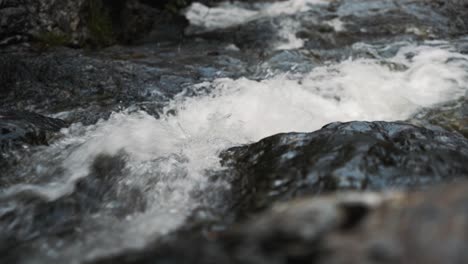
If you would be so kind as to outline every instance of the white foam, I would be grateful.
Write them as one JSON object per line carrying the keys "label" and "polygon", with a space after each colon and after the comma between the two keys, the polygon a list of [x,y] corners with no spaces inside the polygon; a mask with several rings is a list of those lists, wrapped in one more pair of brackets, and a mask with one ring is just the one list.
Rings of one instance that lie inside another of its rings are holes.
{"label": "white foam", "polygon": [[217,7],[210,8],[200,3],[196,2],[191,4],[187,11],[185,15],[189,21],[191,25],[197,26],[212,30],[212,29],[225,28],[232,26],[241,24],[249,21],[253,19],[258,15],[257,11],[245,9],[229,3],[225,3]]}
{"label": "white foam", "polygon": [[186,18],[188,19],[191,25],[201,27],[210,30],[225,28],[234,26],[246,23],[250,21],[266,17],[275,17],[281,15],[290,15],[310,10],[315,5],[327,4],[330,2],[326,0],[289,0],[287,1],[281,1],[277,2],[256,4],[255,7],[250,9],[245,7],[241,4],[236,2],[224,2],[215,7],[209,7],[197,2],[191,4],[185,13]]}
{"label": "white foam", "polygon": [[285,50],[298,49],[304,46],[304,40],[296,36],[299,27],[299,23],[296,22],[292,20],[285,20],[281,22],[280,27],[277,34],[281,40],[278,42],[274,48],[276,50]]}
{"label": "white foam", "polygon": [[326,24],[332,27],[335,31],[335,32],[339,32],[344,31],[345,27],[345,23],[339,18],[334,18],[334,19],[327,21],[325,21],[325,25]]}
{"label": "white foam", "polygon": [[[174,107],[178,109],[177,121],[188,134],[201,138],[205,135],[212,137],[219,135],[224,139],[234,143],[252,142],[276,133],[292,131],[313,131],[330,122],[357,120],[397,120],[407,118],[419,108],[462,96],[467,83],[466,56],[438,48],[409,46],[402,49],[395,58],[388,60],[386,65],[379,60],[366,59],[348,60],[339,64],[316,68],[309,74],[296,76],[292,75],[277,76],[260,82],[242,78],[237,80],[227,79],[219,79],[210,84],[215,89],[210,96],[190,98],[174,102]],[[408,69],[401,71],[394,71],[389,63],[400,64]],[[446,63],[447,58],[457,58],[463,60]],[[417,55],[409,59],[405,56],[409,53]]]}
{"label": "white foam", "polygon": [[[69,178],[64,179],[65,184],[52,188],[39,186],[44,195],[59,196],[76,179],[87,175],[91,163],[99,153],[116,154],[123,149],[129,156],[126,180],[129,184],[145,188],[149,202],[148,211],[130,220],[128,226],[133,226],[122,234],[126,237],[123,247],[142,245],[159,230],[162,234],[177,227],[199,202],[190,195],[194,191],[216,192],[219,188],[206,181],[205,171],[219,168],[218,154],[228,147],[252,142],[280,132],[301,131],[308,132],[313,131],[330,122],[357,120],[397,120],[407,118],[419,108],[463,96],[468,85],[468,56],[452,52],[449,48],[406,46],[393,58],[385,60],[377,59],[358,59],[316,68],[308,74],[298,75],[287,74],[260,81],[243,78],[235,80],[226,78],[199,84],[194,89],[210,87],[211,93],[188,98],[181,94],[167,106],[166,111],[177,113],[165,115],[160,119],[156,119],[143,112],[113,114],[110,119],[88,127],[76,125],[65,131],[66,137],[48,148],[42,155],[63,157],[62,165],[68,172]],[[397,64],[402,69],[396,70],[389,66]],[[109,245],[108,249],[118,250],[115,245]]]}

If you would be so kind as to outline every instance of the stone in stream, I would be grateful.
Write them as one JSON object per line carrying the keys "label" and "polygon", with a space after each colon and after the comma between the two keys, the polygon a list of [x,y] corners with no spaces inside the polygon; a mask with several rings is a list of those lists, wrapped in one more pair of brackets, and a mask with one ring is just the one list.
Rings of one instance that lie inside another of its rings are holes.
{"label": "stone in stream", "polygon": [[10,111],[0,111],[0,153],[13,149],[20,148],[23,144],[30,145],[44,145],[48,143],[48,139],[61,129],[67,126],[65,122],[59,119],[51,118],[30,112]]}
{"label": "stone in stream", "polygon": [[432,108],[426,109],[414,115],[409,121],[415,124],[425,126],[427,127],[436,126],[442,127],[448,130],[460,133],[461,134],[468,138],[468,97],[467,96],[451,102],[444,103],[438,106]]}
{"label": "stone in stream", "polygon": [[238,212],[257,210],[265,207],[278,200],[285,200],[298,196],[343,190],[377,190],[400,189],[419,189],[433,184],[452,181],[458,178],[468,178],[468,168],[466,164],[468,157],[468,140],[457,133],[451,133],[441,129],[433,130],[419,127],[401,122],[350,122],[348,123],[332,123],[313,133],[291,133],[272,136],[250,145],[231,148],[221,154],[223,163],[227,168],[225,173],[232,182],[232,196],[236,198],[235,207]]}
{"label": "stone in stream", "polygon": [[163,105],[177,94],[199,82],[226,77],[235,78],[245,73],[247,56],[233,52],[224,51],[224,46],[218,43],[198,43],[173,47],[172,44],[131,47],[123,47],[117,46],[96,52],[59,48],[45,53],[17,52],[0,54],[0,104],[5,108],[38,111],[49,114],[61,113],[60,117],[70,123],[80,122],[85,125],[94,124],[100,119],[105,119],[112,113],[127,108],[145,111],[157,117]]}

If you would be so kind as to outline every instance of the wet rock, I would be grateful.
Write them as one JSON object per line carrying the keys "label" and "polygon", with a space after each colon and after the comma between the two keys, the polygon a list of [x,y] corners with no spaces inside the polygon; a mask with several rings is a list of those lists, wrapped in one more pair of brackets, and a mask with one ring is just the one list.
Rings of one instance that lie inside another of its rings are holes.
{"label": "wet rock", "polygon": [[4,152],[9,150],[18,148],[24,145],[43,145],[48,144],[48,140],[57,132],[62,128],[68,126],[63,120],[46,117],[38,114],[29,112],[7,111],[0,111],[0,151]]}
{"label": "wet rock", "polygon": [[456,101],[446,103],[432,108],[423,110],[412,117],[409,121],[416,124],[428,127],[438,126],[451,131],[460,133],[461,134],[468,138],[468,101],[466,96]]}
{"label": "wet rock", "polygon": [[147,1],[131,0],[121,0],[117,1],[99,0],[57,1],[4,0],[0,2],[0,47],[21,42],[29,41],[40,42],[46,46],[67,45],[80,46],[89,44],[93,46],[109,46],[117,41],[130,42],[140,39],[150,32],[164,32],[164,34],[158,34],[159,40],[167,41],[173,39],[179,39],[187,22],[177,14],[178,9],[171,12],[166,7],[176,1],[148,1],[150,2],[162,2],[157,5],[147,5]]}
{"label": "wet rock", "polygon": [[0,46],[9,44],[21,41],[24,37],[20,34],[27,26],[28,22],[25,18],[27,15],[27,11],[25,6],[21,6],[18,1],[0,1]]}
{"label": "wet rock", "polygon": [[73,1],[40,1],[18,0],[8,0],[0,2],[1,25],[0,30],[0,46],[11,44],[14,42],[27,41],[35,38],[39,38],[48,32],[57,35],[66,35],[77,41],[81,38],[83,26],[81,14],[82,8],[86,1],[85,0]]}
{"label": "wet rock", "polygon": [[112,38],[119,43],[133,44],[153,42],[166,42],[171,41],[178,42],[182,41],[184,29],[188,24],[186,19],[178,13],[192,1],[164,0],[165,1],[142,0],[121,0],[117,1],[107,0],[102,0],[102,6],[103,12],[109,14],[109,19],[112,25]]}
{"label": "wet rock", "polygon": [[[218,43],[205,43],[201,42],[190,45],[181,45],[176,47],[164,45],[151,45],[128,48],[116,46],[96,53],[63,48],[41,53],[19,52],[0,55],[0,103],[6,108],[36,111],[51,114],[60,113],[59,117],[71,122],[81,122],[91,125],[101,118],[107,118],[110,112],[119,110],[130,106],[137,110],[144,110],[155,115],[161,110],[163,104],[174,96],[195,83],[219,77],[236,77],[245,72],[245,58],[240,54],[229,53]],[[217,56],[206,56],[210,52],[217,52]]]}
{"label": "wet rock", "polygon": [[468,158],[468,141],[460,135],[442,130],[431,130],[399,122],[351,122],[349,123],[333,123],[313,133],[293,133],[276,135],[262,140],[255,144],[233,148],[222,153],[223,164],[231,171],[226,173],[231,177],[233,188],[233,196],[239,198],[235,206],[236,210],[249,212],[267,206],[275,201],[289,199],[296,196],[351,189],[360,190],[409,189],[420,188],[437,183],[468,177],[468,171],[465,163]]}

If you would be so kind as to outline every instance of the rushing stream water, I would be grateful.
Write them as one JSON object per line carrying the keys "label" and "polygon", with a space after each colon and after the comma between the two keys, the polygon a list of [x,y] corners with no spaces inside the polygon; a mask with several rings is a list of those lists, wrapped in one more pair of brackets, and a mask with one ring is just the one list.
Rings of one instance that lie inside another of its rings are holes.
{"label": "rushing stream water", "polygon": [[[271,135],[284,132],[307,132],[314,131],[331,122],[359,120],[406,120],[418,111],[463,96],[468,86],[468,56],[459,52],[450,41],[396,41],[391,43],[377,44],[355,43],[349,48],[355,55],[336,60],[327,61],[317,66],[301,67],[300,63],[279,58],[280,63],[290,65],[289,69],[277,71],[271,61],[257,63],[257,74],[238,78],[219,78],[200,82],[187,88],[173,99],[166,103],[158,119],[144,111],[125,110],[114,113],[107,119],[89,126],[77,123],[61,130],[61,136],[48,146],[36,148],[15,171],[17,177],[30,179],[25,183],[18,183],[0,191],[0,215],[24,207],[23,217],[30,212],[22,197],[38,197],[42,200],[52,202],[74,192],[77,182],[98,171],[93,164],[100,158],[108,158],[113,166],[120,163],[122,176],[118,180],[115,200],[107,200],[86,217],[78,233],[72,239],[42,238],[35,245],[37,254],[24,263],[39,263],[41,258],[46,262],[51,259],[63,260],[71,257],[77,261],[120,251],[124,248],[142,248],[149,242],[180,227],[197,207],[210,206],[206,200],[200,199],[200,193],[215,197],[217,192],[231,188],[226,181],[209,181],[208,172],[222,169],[217,156],[226,148],[254,142]],[[258,4],[251,6],[240,4],[226,3],[211,9],[201,4],[194,3],[186,13],[188,19],[199,32],[223,29],[261,19],[298,14],[328,3],[322,0],[291,0],[270,4]],[[299,27],[292,18],[284,18],[277,28],[279,39],[272,49],[279,50],[304,50],[304,40],[295,36]],[[116,218],[114,209],[122,207],[119,197],[129,195],[131,202],[123,207],[136,207]],[[26,237],[42,237],[34,227],[17,224]],[[337,17],[325,22],[339,32],[345,25]],[[233,52],[241,52],[233,43],[228,48]],[[141,205],[136,204],[137,199],[144,201]],[[66,113],[56,113],[58,118]]]}

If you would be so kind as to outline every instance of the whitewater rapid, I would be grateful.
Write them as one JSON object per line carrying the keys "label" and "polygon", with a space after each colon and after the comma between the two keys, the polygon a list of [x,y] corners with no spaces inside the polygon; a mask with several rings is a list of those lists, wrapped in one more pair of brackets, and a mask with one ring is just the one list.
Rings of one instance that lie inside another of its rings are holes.
{"label": "whitewater rapid", "polygon": [[[405,120],[420,109],[458,98],[464,95],[468,86],[468,56],[457,52],[447,42],[429,42],[422,45],[403,43],[377,47],[361,43],[355,44],[354,49],[365,49],[374,54],[373,58],[352,58],[336,63],[327,63],[307,73],[282,73],[259,81],[246,78],[234,79],[224,78],[198,84],[189,88],[167,104],[159,119],[144,112],[124,111],[112,114],[108,120],[102,120],[91,126],[75,124],[61,131],[63,137],[32,156],[32,169],[23,173],[36,173],[38,178],[45,177],[57,166],[65,171],[51,181],[39,184],[21,184],[13,186],[0,195],[4,198],[25,191],[34,192],[49,200],[53,200],[73,191],[75,181],[89,174],[92,163],[99,154],[118,155],[125,152],[126,162],[124,184],[143,190],[148,205],[146,210],[110,224],[115,231],[87,238],[86,242],[69,248],[69,252],[87,252],[89,258],[127,248],[138,248],[157,236],[166,234],[180,226],[195,208],[204,205],[193,193],[211,193],[230,188],[228,184],[209,182],[205,172],[221,169],[218,154],[229,147],[254,142],[271,135],[283,132],[312,132],[331,122],[358,120]],[[385,57],[378,55],[396,46],[398,50],[393,56]],[[104,217],[102,221],[109,224],[109,219]]]}

